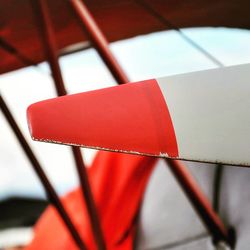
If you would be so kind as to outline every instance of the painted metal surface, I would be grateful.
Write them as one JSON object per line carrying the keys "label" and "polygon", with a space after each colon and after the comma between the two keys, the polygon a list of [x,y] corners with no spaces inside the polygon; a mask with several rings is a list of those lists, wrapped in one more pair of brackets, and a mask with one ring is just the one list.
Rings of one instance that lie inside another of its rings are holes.
{"label": "painted metal surface", "polygon": [[[248,78],[250,74],[250,65],[242,65],[225,68],[203,71],[136,83],[73,95],[66,97],[41,102],[30,106],[28,110],[28,117],[31,134],[35,140],[46,141],[130,153],[189,160],[239,165],[250,165],[249,139],[250,131],[250,117],[246,112],[250,106],[249,96],[250,87]],[[81,133],[87,129],[89,133]]]}
{"label": "painted metal surface", "polygon": [[178,146],[179,158],[209,162],[216,162],[239,165],[250,165],[250,149],[249,145],[250,129],[250,116],[248,113],[250,106],[250,101],[249,97],[250,91],[250,83],[249,79],[250,73],[250,64],[242,65],[211,70],[197,72],[159,79],[157,80],[161,89],[173,122]]}
{"label": "painted metal surface", "polygon": [[[78,94],[42,102],[30,106],[28,110],[28,117],[30,130],[33,138],[37,140],[41,140],[72,144],[73,145],[83,145],[96,148],[110,149],[114,151],[122,149],[123,151],[135,153],[138,152],[152,152],[156,155],[161,148],[160,142],[164,143],[163,147],[169,149],[169,154],[176,156],[176,144],[170,141],[174,135],[173,128],[170,136],[162,130],[157,130],[158,126],[155,121],[160,121],[160,125],[168,132],[167,127],[171,127],[171,120],[165,108],[165,104],[159,88],[155,80],[148,81],[135,84],[131,84]],[[169,122],[168,126],[164,122],[165,117]],[[155,107],[158,112],[153,112]],[[83,133],[83,131],[88,131],[88,133]],[[153,92],[153,96],[149,94]],[[146,147],[146,151],[142,150]]]}

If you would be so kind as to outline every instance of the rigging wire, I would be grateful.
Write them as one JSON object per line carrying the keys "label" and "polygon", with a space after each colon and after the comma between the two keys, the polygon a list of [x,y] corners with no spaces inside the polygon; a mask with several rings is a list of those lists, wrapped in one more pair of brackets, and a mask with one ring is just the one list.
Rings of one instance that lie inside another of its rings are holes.
{"label": "rigging wire", "polygon": [[[0,48],[1,48],[18,59],[24,66],[30,66],[40,74],[41,74],[44,76],[52,78],[51,72],[48,71],[44,69],[40,66],[40,63],[36,63],[36,62],[30,59],[21,53],[20,52],[17,48],[8,42],[4,38],[0,36]],[[80,46],[75,48],[74,50],[62,50],[60,54],[57,56],[65,56],[85,50],[86,50],[92,47],[88,44],[84,45],[86,46],[80,47]]]}
{"label": "rigging wire", "polygon": [[203,47],[184,33],[181,29],[174,25],[174,24],[164,17],[149,4],[142,0],[135,0],[135,2],[144,8],[150,15],[154,17],[161,23],[169,29],[175,30],[182,38],[184,40],[194,48],[199,51],[208,59],[213,62],[216,66],[220,67],[224,67],[224,64],[208,51]]}
{"label": "rigging wire", "polygon": [[20,62],[24,64],[24,66],[33,66],[34,69],[41,74],[44,75],[48,76],[50,74],[46,72],[39,66],[39,64],[33,61],[24,55],[19,52],[17,48],[12,45],[8,42],[2,37],[0,37],[0,47],[7,52],[17,58]]}
{"label": "rigging wire", "polygon": [[0,48],[1,46],[4,50],[13,55],[20,60],[23,64],[28,65],[33,65],[37,66],[37,64],[25,56],[20,53],[16,48],[9,43],[2,37],[0,37]]}

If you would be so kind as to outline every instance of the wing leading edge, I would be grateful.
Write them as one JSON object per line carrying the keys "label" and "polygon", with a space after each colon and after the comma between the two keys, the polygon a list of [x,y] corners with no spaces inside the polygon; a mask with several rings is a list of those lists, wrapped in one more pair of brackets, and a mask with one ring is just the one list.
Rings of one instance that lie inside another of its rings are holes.
{"label": "wing leading edge", "polygon": [[43,141],[130,153],[199,161],[238,165],[250,165],[250,116],[248,112],[250,108],[250,64],[209,70],[149,80],[72,95],[52,99],[36,103],[29,107],[27,113],[29,127],[33,139]]}

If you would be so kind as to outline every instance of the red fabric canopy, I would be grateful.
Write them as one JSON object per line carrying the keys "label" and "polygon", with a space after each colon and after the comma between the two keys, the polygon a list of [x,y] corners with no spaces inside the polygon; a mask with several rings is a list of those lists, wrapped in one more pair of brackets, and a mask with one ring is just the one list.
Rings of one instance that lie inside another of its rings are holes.
{"label": "red fabric canopy", "polygon": [[[46,60],[41,44],[35,20],[35,13],[30,0],[2,0],[0,4],[0,74]],[[240,1],[229,0],[215,1],[217,0],[205,1],[191,0],[187,1],[155,0],[145,0],[158,14],[178,27],[221,26],[245,28],[250,28],[250,21],[249,14],[250,2],[246,0],[238,0]],[[153,15],[139,3],[144,1],[120,0],[86,0],[85,2],[110,42],[152,32],[170,28]],[[70,45],[86,41],[87,40],[84,31],[68,1],[56,0],[46,2],[48,2],[51,19],[56,36],[57,44],[59,51]],[[17,53],[26,59],[25,62],[16,56]]]}
{"label": "red fabric canopy", "polygon": [[[154,158],[137,156],[100,151],[97,155],[91,168],[88,169],[89,178],[100,218],[101,224],[104,234],[107,249],[126,250],[133,249],[136,221],[140,205],[145,187],[150,174],[157,160]],[[33,242],[25,250],[44,250],[48,249],[73,250],[77,248],[60,218],[53,207],[49,207],[42,216],[35,228],[35,236]],[[85,205],[81,202],[82,198],[79,188],[62,199],[63,203],[71,217],[84,241],[88,249],[96,249],[91,231],[87,213]]]}

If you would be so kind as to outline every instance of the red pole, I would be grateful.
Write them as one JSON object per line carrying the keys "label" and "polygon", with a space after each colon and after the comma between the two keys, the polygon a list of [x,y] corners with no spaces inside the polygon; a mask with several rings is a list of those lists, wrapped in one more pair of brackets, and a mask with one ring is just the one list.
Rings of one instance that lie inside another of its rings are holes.
{"label": "red pole", "polygon": [[4,100],[0,94],[0,108],[18,140],[19,143],[24,151],[32,166],[39,178],[46,192],[47,197],[49,201],[53,204],[57,211],[60,215],[64,223],[68,229],[77,246],[82,250],[85,250],[86,248],[83,242],[74,225],[65,210],[57,194],[42,168],[39,162],[25,138],[17,124],[8,107]]}
{"label": "red pole", "polygon": [[98,26],[91,14],[83,2],[84,1],[76,0],[70,0],[70,2],[78,16],[92,43],[105,63],[109,69],[113,76],[119,84],[123,84],[129,82],[129,80],[121,67],[112,53],[109,47],[109,44],[106,38],[99,27]]}
{"label": "red pole", "polygon": [[[55,85],[58,96],[67,95],[61,72],[57,54],[56,43],[52,26],[50,21],[48,8],[45,0],[39,0],[34,2],[36,13],[38,17],[38,24],[41,35],[42,42],[46,53],[51,70]],[[99,221],[98,216],[90,186],[87,173],[82,156],[81,152],[79,147],[72,147],[72,151],[74,158],[80,182],[83,195],[86,205],[94,237],[97,246],[99,250],[106,250],[104,238],[102,233],[101,226]]]}
{"label": "red pole", "polygon": [[[228,242],[228,234],[226,229],[224,225],[219,217],[213,209],[209,201],[205,195],[200,188],[198,184],[185,166],[178,161],[167,159],[166,161],[172,172],[188,198],[191,203],[200,217],[200,218],[208,230],[216,241],[222,240]],[[108,41],[105,36],[100,29],[92,16],[87,7],[81,0],[70,0],[70,2],[78,16],[91,41],[98,52],[106,64],[112,74],[119,84],[123,84],[128,82],[128,79],[120,66],[116,60],[109,47]]]}

